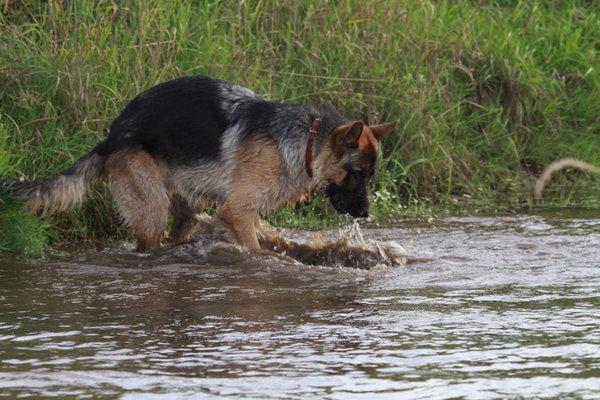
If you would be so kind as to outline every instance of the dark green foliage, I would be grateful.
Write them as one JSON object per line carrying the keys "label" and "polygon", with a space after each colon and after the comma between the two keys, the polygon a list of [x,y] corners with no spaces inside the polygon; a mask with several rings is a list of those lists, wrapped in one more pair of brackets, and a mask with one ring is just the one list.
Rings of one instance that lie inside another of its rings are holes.
{"label": "dark green foliage", "polygon": [[49,236],[48,225],[41,222],[23,208],[21,202],[9,196],[5,188],[0,188],[0,251],[16,252],[23,253],[34,256],[40,256],[46,247]]}

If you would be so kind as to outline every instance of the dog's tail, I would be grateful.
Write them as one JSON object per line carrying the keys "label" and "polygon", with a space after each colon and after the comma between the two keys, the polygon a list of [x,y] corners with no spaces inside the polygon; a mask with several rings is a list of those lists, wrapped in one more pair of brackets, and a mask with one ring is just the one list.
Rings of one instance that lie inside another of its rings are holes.
{"label": "dog's tail", "polygon": [[545,168],[541,176],[534,181],[534,199],[539,202],[542,198],[542,193],[545,186],[547,185],[551,178],[553,173],[565,168],[574,168],[595,173],[600,173],[600,168],[587,162],[572,158],[562,158],[551,163]]}
{"label": "dog's tail", "polygon": [[24,181],[5,182],[11,194],[24,200],[26,205],[31,212],[43,215],[61,211],[73,206],[82,201],[84,196],[90,187],[99,182],[103,173],[106,156],[99,153],[99,145],[74,163],[71,167],[55,178]]}

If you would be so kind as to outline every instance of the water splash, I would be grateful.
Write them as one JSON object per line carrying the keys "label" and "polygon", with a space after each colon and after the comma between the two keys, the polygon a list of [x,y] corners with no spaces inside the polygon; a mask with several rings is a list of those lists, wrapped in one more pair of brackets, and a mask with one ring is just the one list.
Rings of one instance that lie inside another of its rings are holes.
{"label": "water splash", "polygon": [[314,232],[309,238],[302,241],[294,241],[284,238],[285,231],[276,229],[263,223],[260,228],[259,239],[262,247],[297,260],[304,264],[327,266],[332,266],[368,269],[379,266],[398,266],[405,265],[407,261],[404,249],[395,242],[381,242],[374,240],[365,240],[362,230],[358,222],[339,230],[337,238],[329,239],[323,231]]}

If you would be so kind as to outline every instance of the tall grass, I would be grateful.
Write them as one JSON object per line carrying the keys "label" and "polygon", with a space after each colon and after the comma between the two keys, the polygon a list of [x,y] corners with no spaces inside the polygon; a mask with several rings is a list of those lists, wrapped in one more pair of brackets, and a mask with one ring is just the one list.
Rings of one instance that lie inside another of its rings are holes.
{"label": "tall grass", "polygon": [[[20,178],[46,177],[63,170],[105,136],[111,120],[135,94],[162,81],[189,74],[204,74],[240,83],[276,100],[290,102],[329,101],[347,116],[372,122],[399,120],[397,133],[386,140],[384,158],[372,193],[374,215],[380,218],[434,205],[444,206],[467,199],[481,206],[499,202],[527,205],[530,193],[529,175],[538,173],[550,160],[569,155],[600,165],[600,73],[597,53],[600,48],[600,3],[593,1],[378,1],[374,0],[190,1],[23,1],[0,0],[0,127],[5,163],[0,165],[0,174]],[[116,212],[101,188],[81,208],[45,220],[60,240],[123,237]],[[294,226],[308,218],[312,223],[334,215],[322,199],[296,210],[285,209],[274,215],[274,221]]]}

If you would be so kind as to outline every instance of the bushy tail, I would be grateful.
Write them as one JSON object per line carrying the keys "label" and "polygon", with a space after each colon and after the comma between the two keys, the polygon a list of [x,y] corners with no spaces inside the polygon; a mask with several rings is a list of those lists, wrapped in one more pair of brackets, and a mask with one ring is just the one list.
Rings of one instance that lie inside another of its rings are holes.
{"label": "bushy tail", "polygon": [[563,158],[553,162],[547,166],[540,177],[535,180],[534,185],[534,199],[539,202],[542,198],[542,193],[544,188],[551,178],[553,173],[568,167],[583,170],[589,172],[600,173],[600,168],[586,162],[572,158]]}
{"label": "bushy tail", "polygon": [[84,196],[90,187],[99,182],[102,176],[105,162],[105,156],[98,154],[97,147],[77,161],[71,167],[55,178],[30,181],[12,182],[8,184],[10,193],[25,200],[26,204],[30,211],[44,215],[64,210],[82,201]]}

